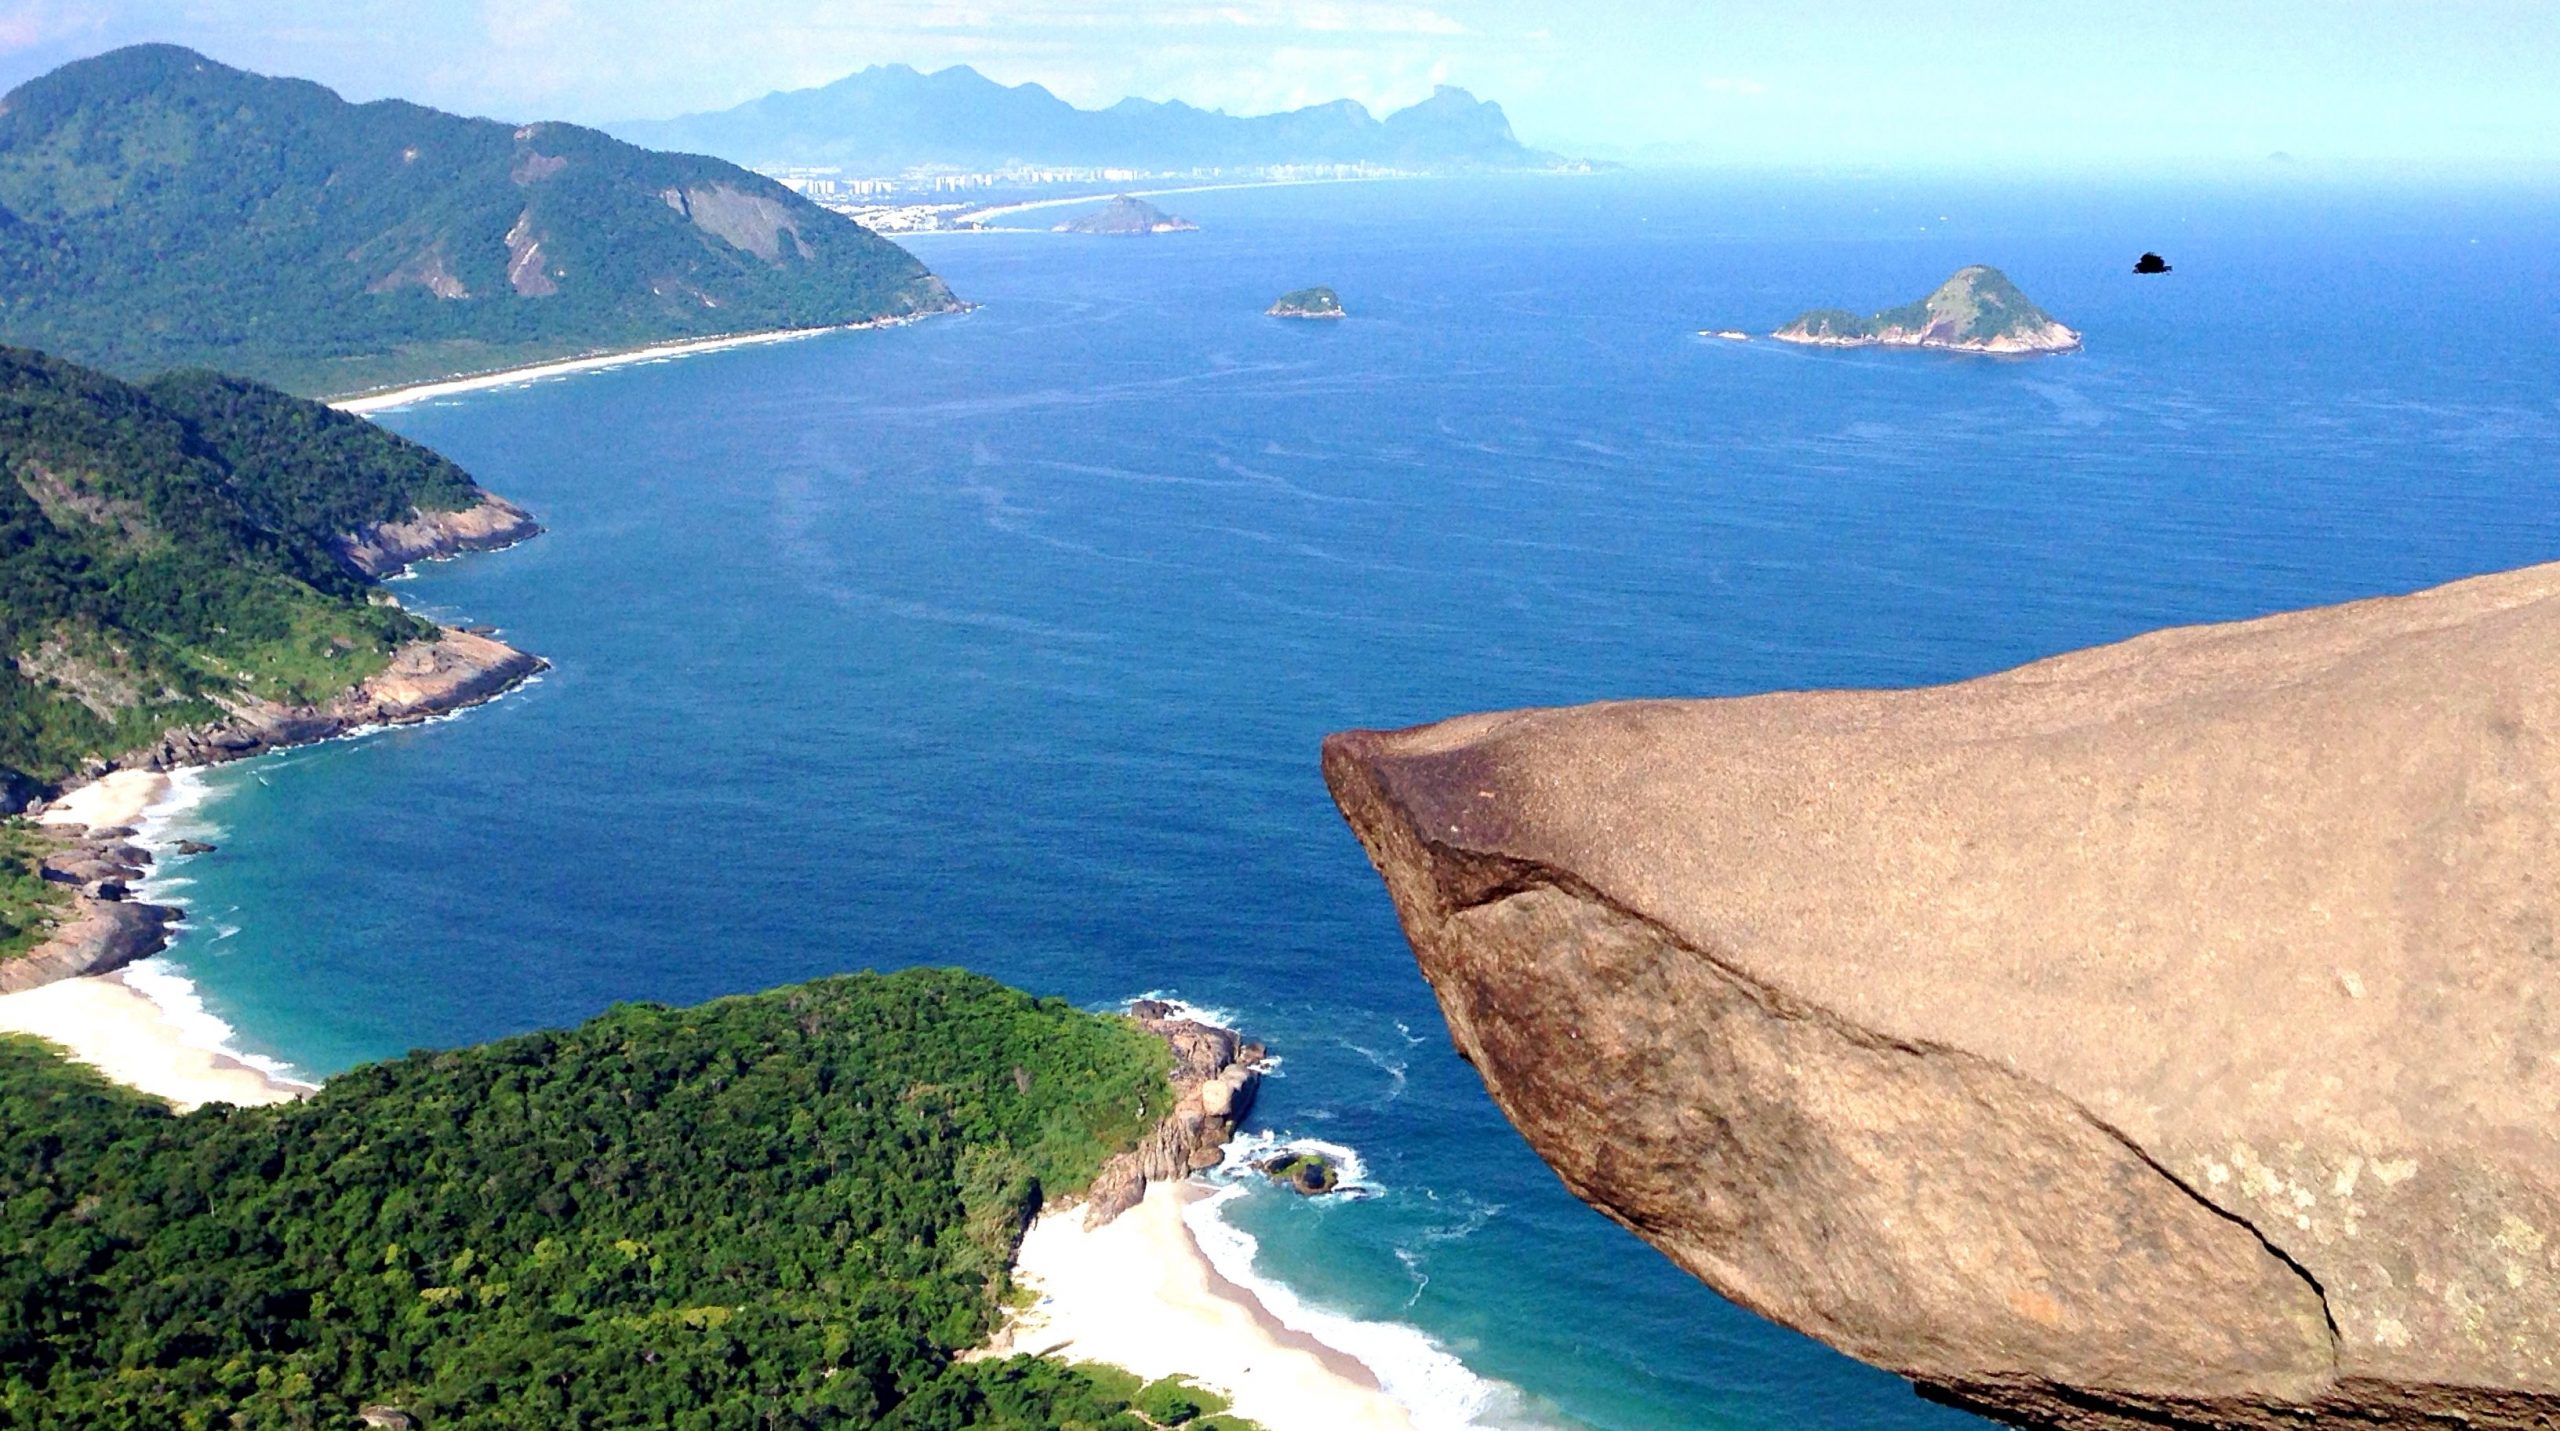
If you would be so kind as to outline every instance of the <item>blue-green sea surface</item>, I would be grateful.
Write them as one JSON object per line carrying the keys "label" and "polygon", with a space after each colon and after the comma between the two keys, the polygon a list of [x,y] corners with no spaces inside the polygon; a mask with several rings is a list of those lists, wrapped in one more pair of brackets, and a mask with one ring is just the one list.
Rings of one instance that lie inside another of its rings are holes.
{"label": "blue-green sea surface", "polygon": [[[398,589],[422,612],[491,624],[556,665],[537,686],[455,720],[306,749],[204,777],[207,800],[177,820],[222,848],[169,869],[195,921],[171,962],[247,1049],[322,1075],[364,1060],[584,1019],[616,1000],[690,1001],[856,968],[955,963],[1099,1007],[1158,990],[1222,1012],[1281,1051],[1256,1127],[1349,1149],[1372,1196],[1317,1202],[1251,1187],[1218,1204],[1213,1249],[1366,1358],[1435,1425],[1923,1429],[1967,1422],[1886,1377],[1733,1308],[1560,1188],[1455,1056],[1384,893],[1323,791],[1315,756],[1324,733],[1522,704],[1951,680],[2151,628],[2396,591],[2560,555],[2551,452],[2560,449],[2560,205],[2536,193],[2360,190],[2296,178],[2209,188],[1603,177],[1233,191],[1165,201],[1204,232],[1140,240],[951,235],[917,247],[981,311],[914,327],[723,352],[417,405],[384,417],[537,511],[550,533],[515,551],[432,567]],[[1968,262],[1992,262],[2088,339],[2082,355],[2025,362],[1715,341],[1699,328],[1769,329],[1804,307],[1905,302]],[[1324,326],[1263,318],[1277,293],[1333,285],[1353,316]],[[2176,264],[2162,279],[2128,273],[2146,247]]]}

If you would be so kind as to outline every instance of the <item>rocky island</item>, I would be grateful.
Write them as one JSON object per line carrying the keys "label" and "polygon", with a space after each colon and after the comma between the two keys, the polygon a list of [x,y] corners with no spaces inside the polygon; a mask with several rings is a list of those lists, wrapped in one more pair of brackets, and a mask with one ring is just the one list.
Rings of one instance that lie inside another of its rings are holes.
{"label": "rocky island", "polygon": [[1054,232],[1092,235],[1135,236],[1197,231],[1198,225],[1167,213],[1147,202],[1127,195],[1114,198],[1100,210],[1072,218],[1055,226]]}
{"label": "rocky island", "polygon": [[1841,347],[1893,346],[2008,355],[2059,353],[2079,349],[2082,336],[2046,314],[1997,269],[1975,264],[1959,270],[1926,298],[1862,318],[1844,309],[1820,309],[1802,314],[1770,335],[1775,340],[1803,345]]}
{"label": "rocky island", "polygon": [[1924,1394],[2025,1424],[2069,1427],[2546,1426],[2560,1413],[2560,1008],[2550,996],[2560,857],[2560,564],[2234,625],[2170,630],[1943,688],[1636,702],[1480,716],[1326,742],[1326,779],[1385,880],[1459,1047],[1512,1120],[1575,1191],[1740,1304],[1913,1380]]}
{"label": "rocky island", "polygon": [[1329,287],[1318,286],[1294,291],[1282,296],[1266,310],[1267,316],[1294,319],[1319,320],[1339,320],[1347,316],[1335,291]]}

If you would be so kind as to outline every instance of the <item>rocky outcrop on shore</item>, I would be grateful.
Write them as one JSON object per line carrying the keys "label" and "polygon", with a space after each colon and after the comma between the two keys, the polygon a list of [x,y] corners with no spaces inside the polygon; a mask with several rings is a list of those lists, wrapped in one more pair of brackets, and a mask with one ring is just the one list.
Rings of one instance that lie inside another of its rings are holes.
{"label": "rocky outcrop on shore", "polygon": [[0,995],[72,977],[110,972],[165,948],[168,927],[184,915],[180,909],[130,899],[130,888],[146,875],[153,858],[148,850],[130,843],[135,831],[119,827],[63,830],[64,844],[40,861],[39,872],[46,881],[75,887],[70,910],[50,938],[23,957],[0,962]]}
{"label": "rocky outcrop on shore", "polygon": [[37,987],[62,979],[110,972],[162,951],[169,942],[169,927],[184,916],[179,908],[127,900],[105,900],[83,895],[76,898],[72,914],[45,943],[21,957],[0,963],[0,995]]}
{"label": "rocky outcrop on shore", "polygon": [[336,550],[350,568],[375,580],[398,573],[416,562],[501,549],[540,535],[541,528],[527,512],[502,497],[490,493],[469,509],[449,512],[429,512],[413,508],[407,521],[373,524],[335,538]]}
{"label": "rocky outcrop on shore", "polygon": [[1220,1165],[1223,1149],[1250,1108],[1266,1051],[1259,1045],[1243,1041],[1235,1032],[1179,1016],[1171,1004],[1141,999],[1129,1011],[1144,1029],[1164,1039],[1173,1052],[1172,1082],[1177,1092],[1175,1105],[1138,1148],[1111,1159],[1090,1189],[1085,1220],[1087,1227],[1100,1227],[1139,1203],[1149,1182],[1179,1180]]}
{"label": "rocky outcrop on shore", "polygon": [[436,637],[401,647],[384,670],[328,702],[294,707],[266,701],[232,702],[229,716],[220,722],[173,732],[151,748],[126,756],[117,764],[158,769],[221,763],[374,726],[416,723],[492,699],[539,672],[546,663],[485,635],[447,628]]}
{"label": "rocky outcrop on shore", "polygon": [[2560,1421],[2560,804],[2560,566],[2543,566],[2390,599],[2154,635],[1939,689],[1629,703],[1483,716],[1327,741],[1327,781],[1383,875],[1460,1049],[1514,1122],[1574,1190],[1739,1303],[1912,1380],[1928,1395],[2022,1423],[2080,1428],[2466,1425],[2526,1429]]}
{"label": "rocky outcrop on shore", "polygon": [[[290,707],[268,702],[239,702],[223,722],[173,732],[156,745],[114,762],[117,767],[162,770],[227,762],[372,726],[415,723],[495,698],[541,670],[545,663],[484,635],[446,628],[438,637],[402,648],[384,670],[326,704]],[[127,895],[153,862],[151,852],[131,842],[135,832],[124,827],[84,832],[73,826],[66,846],[43,859],[41,873],[46,880],[79,886],[71,913],[48,940],[24,956],[0,963],[0,994],[66,978],[108,972],[165,949],[170,927],[185,916],[182,909],[133,901]]]}

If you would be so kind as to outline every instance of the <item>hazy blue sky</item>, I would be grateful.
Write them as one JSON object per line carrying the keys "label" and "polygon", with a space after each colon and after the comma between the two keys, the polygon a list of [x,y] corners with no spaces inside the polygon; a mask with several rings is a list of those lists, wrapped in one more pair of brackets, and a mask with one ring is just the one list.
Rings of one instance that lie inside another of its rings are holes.
{"label": "hazy blue sky", "polygon": [[823,82],[871,63],[972,64],[1004,82],[1039,81],[1079,104],[1101,104],[1131,93],[1253,112],[1349,95],[1383,110],[1452,82],[1504,102],[1525,140],[1565,150],[1651,142],[1690,145],[1703,158],[1896,164],[2264,157],[2560,161],[2560,0],[2009,0],[1536,3],[1532,0],[859,0],[0,0],[0,85],[13,84],[73,57],[137,39],[174,39],[249,68],[314,77],[357,99],[393,95],[509,119],[654,117]]}

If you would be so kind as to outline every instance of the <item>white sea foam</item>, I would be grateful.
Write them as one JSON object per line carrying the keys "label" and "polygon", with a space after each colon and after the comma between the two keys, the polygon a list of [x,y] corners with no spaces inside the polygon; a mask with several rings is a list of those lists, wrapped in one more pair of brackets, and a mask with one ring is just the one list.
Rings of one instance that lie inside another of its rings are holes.
{"label": "white sea foam", "polygon": [[242,1050],[236,1043],[236,1030],[206,1007],[195,984],[164,956],[128,965],[121,975],[126,985],[155,1004],[182,1043],[235,1060],[282,1082],[308,1088],[317,1086],[298,1077],[292,1066],[280,1060]]}
{"label": "white sea foam", "polygon": [[1407,1409],[1420,1431],[1465,1431],[1526,1425],[1518,1392],[1476,1373],[1419,1329],[1391,1322],[1362,1320],[1312,1307],[1284,1284],[1257,1275],[1254,1264],[1259,1249],[1257,1239],[1228,1223],[1219,1210],[1247,1193],[1242,1185],[1231,1185],[1187,1207],[1184,1218],[1204,1254],[1223,1277],[1250,1291],[1279,1322],[1363,1363],[1392,1397]]}
{"label": "white sea foam", "polygon": [[1239,1135],[1222,1147],[1222,1161],[1210,1174],[1214,1180],[1229,1181],[1261,1176],[1255,1164],[1290,1154],[1322,1156],[1333,1165],[1337,1173],[1336,1196],[1358,1198],[1382,1195],[1386,1189],[1369,1178],[1366,1164],[1357,1151],[1346,1145],[1312,1137],[1293,1136],[1284,1132],[1261,1131]]}
{"label": "white sea foam", "polygon": [[[282,1082],[305,1088],[317,1086],[299,1077],[290,1063],[240,1048],[236,1029],[206,1007],[200,991],[173,957],[196,927],[191,917],[171,925],[172,951],[128,965],[120,974],[127,986],[153,1003],[184,1044],[237,1061]],[[221,791],[205,769],[189,767],[169,772],[170,788],[147,808],[135,825],[135,842],[153,853],[152,872],[137,886],[140,897],[156,901],[172,899],[196,883],[184,874],[167,873],[175,844],[182,838],[214,839],[225,833],[207,814]],[[237,925],[216,923],[209,943],[231,938],[241,932]]]}
{"label": "white sea foam", "polygon": [[[1217,1273],[1251,1293],[1280,1323],[1364,1364],[1394,1400],[1408,1409],[1419,1431],[1482,1431],[1534,1427],[1516,1390],[1477,1374],[1420,1329],[1396,1323],[1365,1320],[1313,1307],[1286,1285],[1256,1272],[1257,1239],[1226,1221],[1221,1210],[1247,1194],[1251,1184],[1263,1177],[1252,1164],[1285,1153],[1313,1153],[1327,1158],[1337,1170],[1337,1198],[1356,1200],[1384,1195],[1357,1149],[1341,1143],[1280,1131],[1243,1132],[1223,1146],[1221,1163],[1205,1176],[1218,1190],[1184,1210],[1185,1223]],[[1238,1029],[1240,1016],[1231,1010],[1193,1004],[1158,988],[1137,997],[1166,1004],[1174,1016],[1226,1029]],[[1277,1076],[1281,1060],[1273,1055],[1260,1068],[1265,1077]]]}
{"label": "white sea foam", "polygon": [[1232,1031],[1237,1029],[1240,1016],[1231,1010],[1194,1004],[1163,990],[1149,990],[1120,1005],[1119,1012],[1125,1012],[1137,1002],[1152,1001],[1166,1005],[1172,1017]]}
{"label": "white sea foam", "polygon": [[1392,1103],[1402,1096],[1407,1086],[1409,1065],[1405,1059],[1393,1058],[1359,1044],[1344,1041],[1344,1046],[1361,1056],[1385,1075],[1390,1082],[1382,1103]]}

